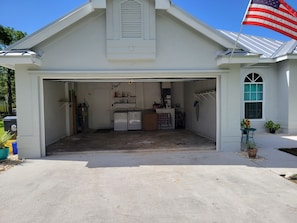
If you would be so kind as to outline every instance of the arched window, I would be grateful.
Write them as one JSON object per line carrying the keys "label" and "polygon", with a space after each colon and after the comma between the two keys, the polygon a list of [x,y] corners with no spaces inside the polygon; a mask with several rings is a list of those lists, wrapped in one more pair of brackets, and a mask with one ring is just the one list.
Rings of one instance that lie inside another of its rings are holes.
{"label": "arched window", "polygon": [[255,73],[250,73],[245,77],[244,82],[244,114],[245,118],[250,119],[262,119],[263,115],[263,80],[261,76],[259,74]]}

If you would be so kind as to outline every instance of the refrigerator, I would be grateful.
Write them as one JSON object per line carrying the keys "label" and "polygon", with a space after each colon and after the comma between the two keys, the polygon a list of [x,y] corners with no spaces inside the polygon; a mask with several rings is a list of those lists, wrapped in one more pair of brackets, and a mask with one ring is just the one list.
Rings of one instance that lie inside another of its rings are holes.
{"label": "refrigerator", "polygon": [[128,111],[128,130],[141,130],[142,128],[142,112],[140,111]]}
{"label": "refrigerator", "polygon": [[128,113],[125,111],[116,111],[118,112],[114,112],[114,131],[127,131],[128,129]]}

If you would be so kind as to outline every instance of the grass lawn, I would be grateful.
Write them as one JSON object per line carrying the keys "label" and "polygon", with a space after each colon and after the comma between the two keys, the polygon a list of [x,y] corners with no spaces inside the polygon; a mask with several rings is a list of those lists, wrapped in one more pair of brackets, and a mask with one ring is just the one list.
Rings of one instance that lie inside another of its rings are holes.
{"label": "grass lawn", "polygon": [[0,121],[0,138],[4,133],[4,124],[2,118]]}

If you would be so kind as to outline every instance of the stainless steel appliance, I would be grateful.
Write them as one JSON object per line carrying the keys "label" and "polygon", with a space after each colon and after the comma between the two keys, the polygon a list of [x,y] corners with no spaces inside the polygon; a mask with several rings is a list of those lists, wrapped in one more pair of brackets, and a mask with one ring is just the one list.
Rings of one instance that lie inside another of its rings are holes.
{"label": "stainless steel appliance", "polygon": [[127,131],[128,129],[128,115],[127,111],[117,111],[115,112],[114,113],[114,131]]}
{"label": "stainless steel appliance", "polygon": [[142,128],[142,112],[140,111],[134,110],[132,111],[128,111],[128,130],[141,130]]}

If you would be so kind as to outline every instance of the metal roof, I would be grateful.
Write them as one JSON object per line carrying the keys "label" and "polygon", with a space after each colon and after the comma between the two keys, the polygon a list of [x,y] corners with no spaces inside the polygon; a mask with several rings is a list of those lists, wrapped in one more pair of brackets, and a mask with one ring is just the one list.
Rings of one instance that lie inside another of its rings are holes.
{"label": "metal roof", "polygon": [[287,42],[285,42],[269,38],[250,35],[244,34],[241,33],[239,37],[238,38],[239,33],[228,31],[222,30],[218,30],[228,38],[229,38],[234,41],[238,40],[237,45],[238,48],[241,48],[251,53],[257,54],[261,54],[261,58],[274,58],[288,54],[297,54],[297,41],[293,39]]}

